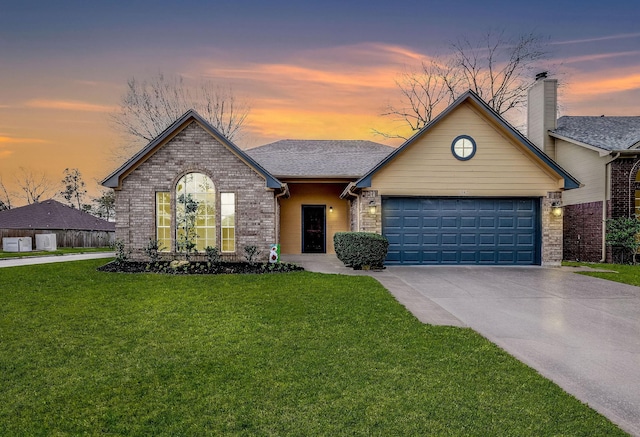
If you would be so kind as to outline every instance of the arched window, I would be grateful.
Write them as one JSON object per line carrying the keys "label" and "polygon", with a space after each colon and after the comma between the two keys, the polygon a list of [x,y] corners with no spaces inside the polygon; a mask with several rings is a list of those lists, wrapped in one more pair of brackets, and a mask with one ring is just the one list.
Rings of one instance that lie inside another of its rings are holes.
{"label": "arched window", "polygon": [[178,180],[175,188],[176,222],[176,251],[181,252],[204,251],[207,246],[216,247],[216,224],[215,203],[216,197],[214,184],[209,177],[201,173],[188,173]]}
{"label": "arched window", "polygon": [[635,182],[636,182],[635,187],[636,189],[634,190],[635,196],[634,212],[639,219],[640,217],[640,188],[640,175],[640,170],[636,173]]}

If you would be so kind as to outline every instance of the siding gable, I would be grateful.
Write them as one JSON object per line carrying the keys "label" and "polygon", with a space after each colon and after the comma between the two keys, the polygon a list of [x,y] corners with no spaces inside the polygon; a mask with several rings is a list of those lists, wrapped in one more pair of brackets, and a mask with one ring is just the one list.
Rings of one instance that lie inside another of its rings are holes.
{"label": "siding gable", "polygon": [[[410,143],[395,156],[393,160],[372,175],[371,188],[383,195],[481,196],[544,196],[547,192],[560,190],[564,185],[563,178],[551,169],[511,134],[496,123],[469,101],[464,101],[456,107]],[[477,147],[475,156],[466,162],[455,158],[451,151],[451,143],[458,135],[468,135],[475,139]]]}

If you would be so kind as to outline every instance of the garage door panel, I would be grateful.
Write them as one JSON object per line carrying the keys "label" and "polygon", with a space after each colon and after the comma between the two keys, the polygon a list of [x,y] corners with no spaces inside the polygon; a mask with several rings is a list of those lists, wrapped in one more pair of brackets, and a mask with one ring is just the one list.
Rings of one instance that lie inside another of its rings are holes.
{"label": "garage door panel", "polygon": [[449,198],[383,198],[383,234],[389,239],[390,245],[387,260],[388,264],[539,264],[540,260],[539,199]]}
{"label": "garage door panel", "polygon": [[465,245],[470,246],[474,246],[474,247],[478,245],[478,235],[474,234],[461,234],[460,237],[460,245],[464,246]]}
{"label": "garage door panel", "polygon": [[422,241],[423,245],[427,246],[430,245],[439,245],[438,234],[430,233],[428,234],[422,234]]}
{"label": "garage door panel", "polygon": [[416,234],[413,233],[409,234],[404,234],[403,240],[403,244],[406,246],[418,246],[421,244],[420,239],[420,234]]}
{"label": "garage door panel", "polygon": [[474,216],[470,217],[468,216],[464,216],[460,218],[460,228],[465,229],[476,229],[478,226],[478,218]]}
{"label": "garage door panel", "polygon": [[451,228],[457,228],[458,226],[458,217],[456,216],[443,216],[440,221],[440,226],[442,229]]}

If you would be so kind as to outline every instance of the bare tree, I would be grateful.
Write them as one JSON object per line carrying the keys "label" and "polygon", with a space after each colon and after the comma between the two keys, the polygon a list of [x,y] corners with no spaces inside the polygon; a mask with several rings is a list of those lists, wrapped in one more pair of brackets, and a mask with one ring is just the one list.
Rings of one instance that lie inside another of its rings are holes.
{"label": "bare tree", "polygon": [[4,210],[8,210],[12,208],[12,194],[9,193],[7,189],[2,180],[2,178],[0,175],[0,211]]}
{"label": "bare tree", "polygon": [[77,168],[71,169],[65,168],[64,172],[65,176],[62,181],[62,184],[64,188],[60,193],[67,202],[74,208],[77,207],[81,212],[84,208],[83,200],[87,193],[86,186],[81,174]]}
{"label": "bare tree", "polygon": [[[402,74],[396,82],[400,91],[401,105],[397,106],[389,105],[382,115],[401,121],[413,131],[419,130],[456,98],[468,90],[472,90],[501,116],[526,106],[527,89],[536,81],[534,71],[541,68],[541,64],[549,55],[546,42],[541,36],[531,33],[512,38],[503,32],[487,32],[483,37],[473,40],[468,37],[462,37],[450,45],[451,53],[448,57],[434,60],[429,63],[422,63],[420,70]],[[380,133],[388,137],[404,138],[400,135]]]}
{"label": "bare tree", "polygon": [[138,81],[135,77],[128,80],[126,93],[122,97],[119,109],[111,115],[114,126],[132,144],[126,148],[128,152],[134,147],[139,147],[142,142],[149,142],[155,138],[189,109],[195,110],[231,141],[237,138],[250,111],[248,102],[237,99],[231,87],[220,86],[209,80],[202,80],[195,86],[188,86],[180,75],[168,77],[161,73],[149,80]]}
{"label": "bare tree", "polygon": [[53,197],[56,195],[57,185],[51,181],[45,173],[40,173],[36,174],[21,167],[20,170],[21,174],[15,177],[16,183],[21,191],[17,196],[25,200],[29,204],[37,203],[41,200],[46,200],[49,196]]}
{"label": "bare tree", "polygon": [[[442,64],[435,60],[428,62],[422,62],[420,70],[412,69],[401,74],[395,81],[401,95],[401,106],[396,106],[389,103],[381,115],[393,118],[404,126],[409,126],[412,131],[420,130],[436,115],[453,101],[455,95],[449,87],[449,81],[453,80],[454,72],[449,64]],[[382,132],[374,130],[374,132],[389,138],[406,138],[400,135]]]}

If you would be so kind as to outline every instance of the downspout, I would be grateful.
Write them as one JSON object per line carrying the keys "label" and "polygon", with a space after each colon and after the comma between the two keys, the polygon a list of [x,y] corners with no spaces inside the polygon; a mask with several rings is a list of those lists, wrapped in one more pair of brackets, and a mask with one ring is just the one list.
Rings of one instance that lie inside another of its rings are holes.
{"label": "downspout", "polygon": [[290,194],[288,186],[285,182],[281,187],[281,192],[277,194],[274,198],[275,206],[274,204],[275,210],[275,228],[276,244],[280,244],[280,217],[279,198],[284,196],[289,197]]}
{"label": "downspout", "polygon": [[613,158],[606,162],[605,167],[606,176],[605,181],[605,189],[603,202],[602,215],[602,222],[603,224],[602,229],[601,258],[600,263],[606,262],[606,231],[607,209],[607,198],[611,185],[611,177],[610,164],[619,158],[621,153],[617,151]]}

